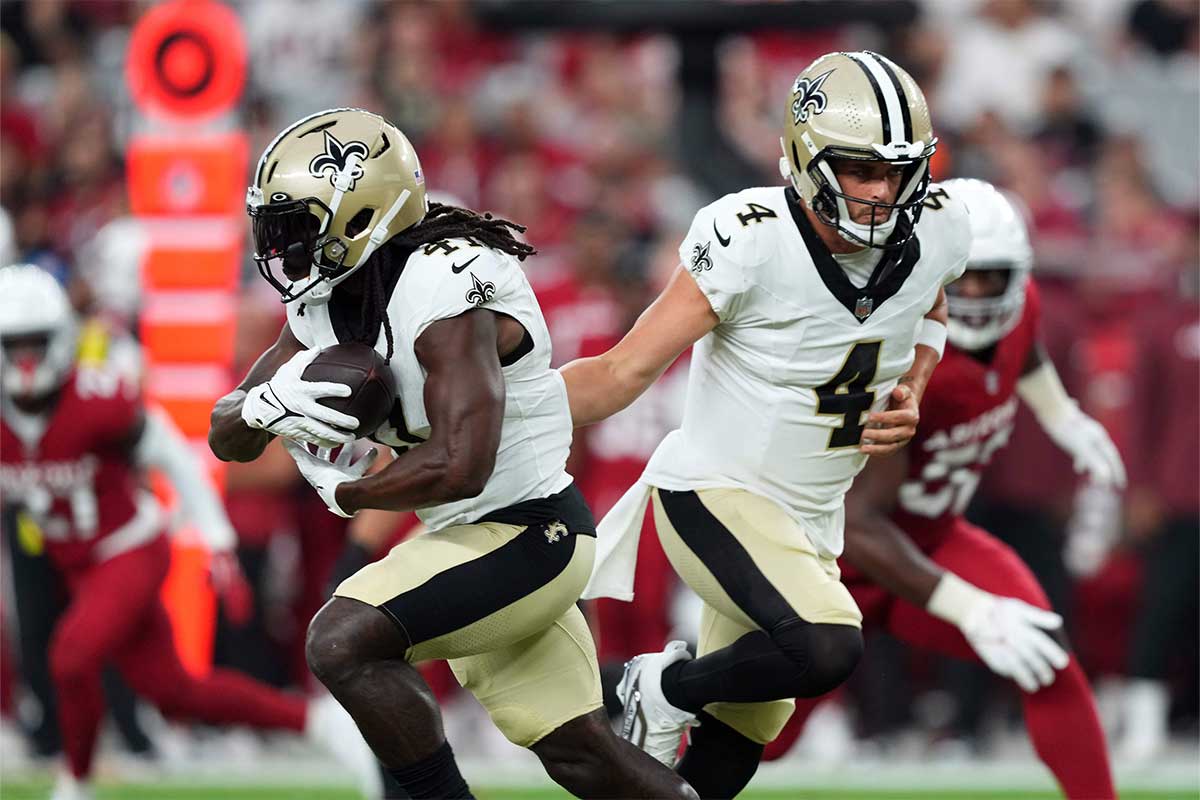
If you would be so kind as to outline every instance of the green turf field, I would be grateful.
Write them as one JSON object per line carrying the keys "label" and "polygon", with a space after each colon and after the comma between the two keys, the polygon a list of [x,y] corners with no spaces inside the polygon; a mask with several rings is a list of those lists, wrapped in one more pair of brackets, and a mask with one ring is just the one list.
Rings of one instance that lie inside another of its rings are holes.
{"label": "green turf field", "polygon": [[[97,800],[207,800],[214,797],[223,800],[356,800],[358,796],[353,791],[326,788],[278,787],[225,787],[214,785],[164,783],[160,784],[132,784],[101,786],[97,792]],[[803,800],[807,798],[841,800],[993,800],[1048,800],[1061,796],[1055,793],[1020,790],[898,790],[844,790],[811,787],[803,789],[772,789],[750,790],[739,796],[744,800]],[[543,788],[513,788],[495,789],[479,788],[476,793],[479,800],[566,800],[571,796],[559,790]],[[43,800],[48,796],[49,782],[8,782],[0,782],[0,796],[5,800]],[[1124,800],[1193,800],[1198,796],[1196,792],[1173,791],[1128,791],[1121,794]]]}

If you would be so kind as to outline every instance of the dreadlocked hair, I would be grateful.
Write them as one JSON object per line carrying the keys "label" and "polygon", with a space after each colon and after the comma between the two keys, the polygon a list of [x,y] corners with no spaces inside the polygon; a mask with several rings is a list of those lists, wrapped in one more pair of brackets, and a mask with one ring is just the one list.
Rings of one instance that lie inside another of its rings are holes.
{"label": "dreadlocked hair", "polygon": [[513,232],[524,233],[527,227],[496,217],[489,213],[480,214],[465,208],[432,202],[423,220],[390,240],[403,248],[412,249],[445,239],[465,238],[489,248],[509,254],[521,260],[536,253],[536,248],[513,237]]}
{"label": "dreadlocked hair", "polygon": [[525,226],[485,213],[481,215],[466,208],[431,202],[427,213],[422,221],[393,237],[370,258],[365,270],[360,317],[361,325],[355,338],[373,345],[382,325],[387,343],[387,359],[390,363],[394,350],[393,333],[386,313],[389,291],[412,252],[420,247],[448,239],[460,238],[513,256],[520,260],[536,253],[536,248],[515,238],[513,232],[524,233]]}
{"label": "dreadlocked hair", "polygon": [[394,352],[394,338],[386,310],[388,299],[388,293],[385,287],[385,280],[390,284],[388,277],[403,267],[403,260],[396,264],[396,251],[392,248],[384,248],[378,253],[379,263],[367,271],[366,282],[362,293],[361,318],[363,326],[363,339],[373,346],[379,329],[382,325],[386,337],[387,349],[385,361],[390,362]]}

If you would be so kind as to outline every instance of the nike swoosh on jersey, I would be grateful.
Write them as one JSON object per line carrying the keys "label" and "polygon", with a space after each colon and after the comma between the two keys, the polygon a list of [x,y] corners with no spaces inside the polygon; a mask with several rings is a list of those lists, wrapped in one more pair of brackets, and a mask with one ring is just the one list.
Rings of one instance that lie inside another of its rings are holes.
{"label": "nike swoosh on jersey", "polygon": [[451,268],[453,273],[456,274],[460,273],[464,270],[480,256],[476,255],[471,259],[461,265],[454,265],[452,264]]}
{"label": "nike swoosh on jersey", "polygon": [[718,230],[714,220],[713,225],[714,232],[718,241],[722,247],[727,247],[731,241],[731,237],[723,237]]}

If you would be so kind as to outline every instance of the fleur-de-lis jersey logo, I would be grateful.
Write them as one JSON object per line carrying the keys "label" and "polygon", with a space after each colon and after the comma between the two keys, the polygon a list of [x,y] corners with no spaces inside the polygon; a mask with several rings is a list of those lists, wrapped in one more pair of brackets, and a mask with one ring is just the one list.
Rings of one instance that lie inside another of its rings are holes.
{"label": "fleur-de-lis jersey logo", "polygon": [[348,191],[353,191],[356,181],[365,174],[361,163],[368,157],[369,151],[368,146],[362,141],[352,141],[343,143],[328,130],[323,132],[324,140],[324,151],[313,158],[309,166],[310,174],[317,178],[327,174],[332,186],[337,175],[345,169],[352,154],[358,157],[351,171]]}
{"label": "fleur-de-lis jersey logo", "polygon": [[702,245],[698,242],[693,246],[691,261],[691,270],[698,274],[702,271],[711,269],[713,265],[709,253],[711,242],[707,242]]}
{"label": "fleur-de-lis jersey logo", "polygon": [[794,124],[807,121],[810,114],[819,115],[827,108],[828,99],[820,87],[834,70],[832,69],[811,79],[798,77],[792,88],[793,96],[792,109]]}
{"label": "fleur-de-lis jersey logo", "polygon": [[495,293],[496,289],[495,284],[489,281],[481,282],[475,274],[471,272],[472,287],[467,293],[465,299],[472,304],[479,306],[491,300]]}
{"label": "fleur-de-lis jersey logo", "polygon": [[557,520],[548,524],[544,530],[544,534],[548,542],[552,544],[556,543],[569,534],[569,530],[565,524]]}

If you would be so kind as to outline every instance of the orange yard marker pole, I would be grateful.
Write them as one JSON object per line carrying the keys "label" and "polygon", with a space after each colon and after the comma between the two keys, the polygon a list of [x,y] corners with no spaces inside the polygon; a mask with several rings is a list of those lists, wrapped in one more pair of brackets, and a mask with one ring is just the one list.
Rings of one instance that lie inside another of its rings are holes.
{"label": "orange yard marker pole", "polygon": [[[248,163],[248,142],[234,119],[245,79],[246,52],[240,22],[232,10],[214,0],[174,0],[150,7],[132,31],[126,62],[126,80],[143,121],[128,144],[126,159],[130,207],[149,235],[141,271],[144,298],[141,330],[146,366],[146,396],[170,414],[222,487],[224,471],[205,445],[211,403],[230,389],[236,300],[244,224],[242,202]],[[200,674],[211,668],[216,602],[207,581],[207,551],[194,531],[173,540],[172,567],[162,593],[184,664]],[[157,477],[154,489],[169,508],[175,503],[171,487]]]}

